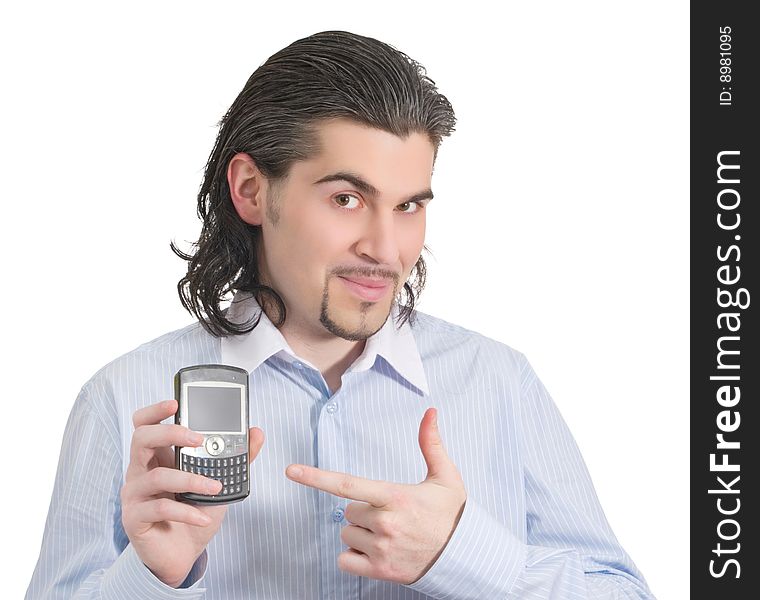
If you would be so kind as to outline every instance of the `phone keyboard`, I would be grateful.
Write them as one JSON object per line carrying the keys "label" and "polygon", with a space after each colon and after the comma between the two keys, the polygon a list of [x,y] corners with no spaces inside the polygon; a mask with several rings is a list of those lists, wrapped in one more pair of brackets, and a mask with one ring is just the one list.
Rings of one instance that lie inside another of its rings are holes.
{"label": "phone keyboard", "polygon": [[248,478],[248,466],[247,453],[240,455],[222,458],[203,458],[182,454],[182,470],[201,475],[220,481],[224,485],[216,497],[241,493],[244,485]]}

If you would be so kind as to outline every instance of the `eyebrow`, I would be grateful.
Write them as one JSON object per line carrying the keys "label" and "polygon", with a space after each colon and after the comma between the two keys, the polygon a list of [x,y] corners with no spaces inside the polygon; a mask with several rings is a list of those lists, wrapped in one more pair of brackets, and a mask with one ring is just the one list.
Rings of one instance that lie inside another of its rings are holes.
{"label": "eyebrow", "polygon": [[[325,176],[314,182],[314,185],[336,181],[344,181],[351,184],[364,194],[377,197],[380,191],[361,177],[353,173],[343,171],[339,171]],[[432,190],[429,188],[407,198],[406,202],[413,202],[428,199],[432,200],[434,196]]]}

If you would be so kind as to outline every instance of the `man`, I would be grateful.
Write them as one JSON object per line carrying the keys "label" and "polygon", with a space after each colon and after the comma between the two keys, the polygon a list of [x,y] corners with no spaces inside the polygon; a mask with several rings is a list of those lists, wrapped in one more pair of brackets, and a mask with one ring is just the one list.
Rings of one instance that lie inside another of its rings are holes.
{"label": "man", "polygon": [[[174,250],[190,264],[178,287],[183,304],[199,322],[162,336],[107,364],[84,385],[68,422],[40,557],[26,597],[35,598],[652,598],[645,581],[609,529],[581,456],[552,400],[523,355],[500,343],[413,309],[425,280],[423,249],[433,167],[441,140],[454,130],[452,106],[413,60],[378,40],[341,32],[324,32],[292,43],[256,70],[222,121],[199,196],[199,213],[205,222],[194,256]],[[199,445],[203,437],[171,422],[178,405],[172,398],[172,376],[182,366],[217,362],[246,368],[250,378],[251,495],[246,501],[222,507],[198,507],[174,501],[175,492],[216,493],[217,483],[173,469],[172,445]],[[236,292],[229,309],[220,309],[225,295]]]}

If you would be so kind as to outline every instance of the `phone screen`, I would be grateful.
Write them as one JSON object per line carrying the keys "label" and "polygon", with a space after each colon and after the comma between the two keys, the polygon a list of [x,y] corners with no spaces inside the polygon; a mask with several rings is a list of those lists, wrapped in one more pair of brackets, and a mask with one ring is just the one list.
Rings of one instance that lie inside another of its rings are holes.
{"label": "phone screen", "polygon": [[241,389],[237,387],[220,387],[187,385],[188,427],[194,431],[233,432],[241,432],[242,428],[241,419]]}

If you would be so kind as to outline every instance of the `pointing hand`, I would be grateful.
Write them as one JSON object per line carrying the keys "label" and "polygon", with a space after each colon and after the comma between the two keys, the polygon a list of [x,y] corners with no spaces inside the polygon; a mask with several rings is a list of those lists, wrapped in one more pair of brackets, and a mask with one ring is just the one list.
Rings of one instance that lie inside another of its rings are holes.
{"label": "pointing hand", "polygon": [[414,485],[392,483],[362,478],[303,465],[289,465],[285,474],[293,481],[345,498],[357,500],[347,505],[344,515],[351,524],[341,530],[341,540],[350,547],[338,556],[338,566],[341,570],[361,576],[407,584],[413,583],[423,576],[439,557],[458,524],[467,496],[460,473],[445,451],[437,426],[437,411],[431,408],[424,413],[419,430],[419,443],[428,471],[426,480]]}

